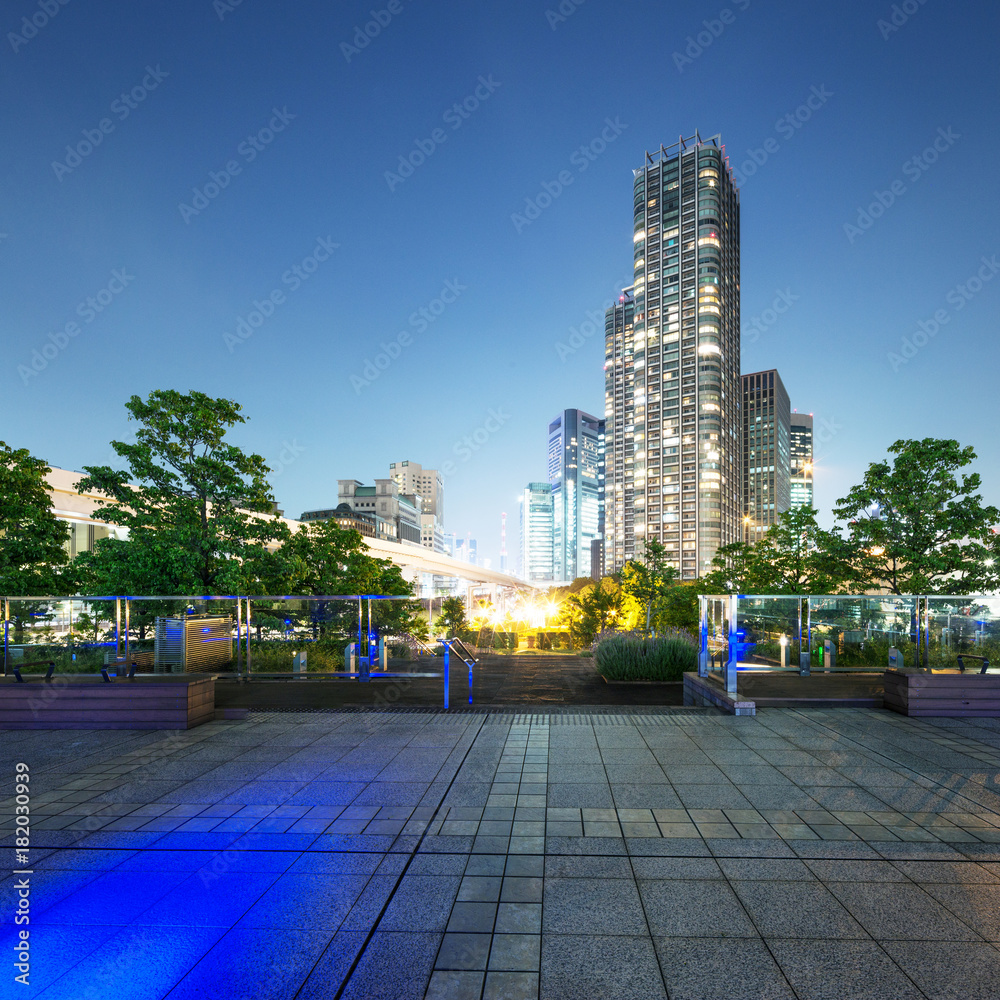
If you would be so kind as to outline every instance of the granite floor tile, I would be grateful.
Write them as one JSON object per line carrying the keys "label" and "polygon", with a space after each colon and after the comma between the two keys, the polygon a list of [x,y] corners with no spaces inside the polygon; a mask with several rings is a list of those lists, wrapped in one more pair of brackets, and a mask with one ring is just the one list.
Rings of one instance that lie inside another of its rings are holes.
{"label": "granite floor tile", "polygon": [[878,941],[905,940],[913,941],[924,940],[978,940],[978,935],[918,886],[910,884],[878,883],[873,884],[833,882],[828,884],[829,889],[872,936]]}
{"label": "granite floor tile", "polygon": [[649,928],[654,937],[757,937],[757,932],[732,888],[723,880],[641,879],[638,884]]}
{"label": "granite floor tile", "polygon": [[657,937],[655,945],[667,990],[671,1000],[796,1000],[794,994],[764,943],[758,939],[668,938]]}
{"label": "granite floor tile", "polygon": [[545,934],[542,940],[542,949],[539,994],[549,1000],[579,1000],[584,997],[605,1000],[666,1000],[667,996],[652,942],[647,936],[616,936],[613,948],[608,948],[606,936]]}
{"label": "granite floor tile", "polygon": [[910,979],[874,941],[768,940],[768,945],[781,970],[801,1000],[841,1000],[846,997],[857,1000],[919,1000],[923,995]]}
{"label": "granite floor tile", "polygon": [[891,941],[883,944],[884,949],[929,1000],[995,1000],[1000,982],[1000,951],[988,944],[967,942]]}
{"label": "granite floor tile", "polygon": [[597,934],[611,936],[646,933],[647,927],[635,881],[628,879],[591,880],[576,878],[546,878],[544,883],[543,918],[543,933],[566,934]]}

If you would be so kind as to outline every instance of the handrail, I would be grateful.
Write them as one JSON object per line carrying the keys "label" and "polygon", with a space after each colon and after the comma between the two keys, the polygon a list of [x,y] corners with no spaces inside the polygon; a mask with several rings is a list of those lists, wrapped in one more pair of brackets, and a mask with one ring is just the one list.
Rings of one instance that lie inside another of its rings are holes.
{"label": "handrail", "polygon": [[964,674],[965,670],[964,659],[977,660],[982,662],[982,667],[979,674],[985,674],[991,662],[987,658],[982,656],[962,653],[957,656],[957,661],[960,672]]}
{"label": "handrail", "polygon": [[[450,648],[456,645],[460,648],[459,656],[468,665],[478,664],[478,660],[463,640],[458,637],[453,637],[449,639],[438,640],[449,645]],[[461,651],[464,651],[464,656]]]}

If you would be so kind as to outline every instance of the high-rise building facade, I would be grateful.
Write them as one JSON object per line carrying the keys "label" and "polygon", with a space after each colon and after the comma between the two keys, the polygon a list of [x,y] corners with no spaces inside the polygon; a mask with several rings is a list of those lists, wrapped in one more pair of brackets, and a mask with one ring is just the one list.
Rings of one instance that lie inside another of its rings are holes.
{"label": "high-rise building facade", "polygon": [[443,511],[444,503],[444,490],[442,474],[438,470],[424,469],[420,463],[408,461],[389,463],[390,478],[398,484],[400,495],[415,495],[421,498],[420,524],[421,528],[421,544],[425,547],[437,552],[445,552]]}
{"label": "high-rise building facade", "polygon": [[641,558],[647,538],[662,542],[682,579],[692,579],[709,570],[717,548],[741,538],[740,469],[740,214],[739,195],[719,135],[705,140],[697,134],[646,156],[642,167],[634,171],[634,286],[606,315],[606,385],[608,522],[605,537],[605,572],[615,572],[628,558]]}
{"label": "high-rise building facade", "polygon": [[552,489],[554,520],[553,547],[554,579],[570,581],[581,576],[589,576],[591,571],[591,541],[604,536],[605,461],[605,421],[577,409],[568,409],[554,419],[548,427],[548,478]]}
{"label": "high-rise building facade", "polygon": [[608,571],[616,571],[635,556],[634,507],[634,402],[635,374],[633,366],[633,328],[634,306],[632,287],[624,289],[617,303],[607,310],[605,320],[606,361],[605,366],[605,465],[606,469],[604,562]]}
{"label": "high-rise building facade", "polygon": [[550,483],[533,482],[528,484],[520,499],[520,576],[529,582],[554,580],[553,548],[554,518],[552,488]]}
{"label": "high-rise building facade", "polygon": [[791,476],[790,501],[791,507],[813,506],[813,415],[793,412],[790,417],[790,470]]}
{"label": "high-rise building facade", "polygon": [[790,437],[790,412],[789,397],[778,372],[774,369],[742,375],[742,408],[743,540],[756,542],[790,505],[791,468]]}

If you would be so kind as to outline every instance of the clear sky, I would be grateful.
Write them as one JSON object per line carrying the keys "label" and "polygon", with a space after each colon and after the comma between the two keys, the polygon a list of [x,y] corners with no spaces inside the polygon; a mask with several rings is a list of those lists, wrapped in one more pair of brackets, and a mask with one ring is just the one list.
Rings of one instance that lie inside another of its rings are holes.
{"label": "clear sky", "polygon": [[779,368],[795,408],[816,414],[818,504],[827,523],[831,507],[897,437],[949,436],[976,447],[986,500],[1000,504],[997,380],[1000,252],[997,5],[986,0],[816,3],[503,0],[480,2],[261,0],[10,0],[0,13],[2,102],[0,241],[1,437],[70,469],[111,462],[110,439],[129,437],[124,400],[159,388],[194,389],[240,401],[249,420],[234,438],[269,461],[278,502],[290,516],[334,502],[338,477],[371,481],[403,458],[451,471],[446,480],[446,529],[479,538],[480,553],[497,559],[501,510],[516,544],[517,496],[528,481],[545,478],[546,424],[567,406],[603,413],[603,338],[580,330],[631,279],[631,176],[646,152],[695,132],[721,135],[742,188],[742,371]]}

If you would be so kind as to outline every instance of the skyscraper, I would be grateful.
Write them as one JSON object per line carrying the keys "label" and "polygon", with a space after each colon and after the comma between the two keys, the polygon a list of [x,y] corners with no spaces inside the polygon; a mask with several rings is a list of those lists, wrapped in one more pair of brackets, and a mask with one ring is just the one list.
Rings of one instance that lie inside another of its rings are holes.
{"label": "skyscraper", "polygon": [[790,502],[792,507],[813,506],[813,414],[802,414],[795,412],[790,415],[790,467],[791,477]]}
{"label": "skyscraper", "polygon": [[634,300],[632,287],[623,290],[618,303],[607,310],[605,322],[606,361],[605,366],[605,441],[605,464],[606,468],[604,560],[607,570],[616,571],[635,556],[634,507],[634,399],[635,373],[632,365]]}
{"label": "skyscraper", "polygon": [[778,372],[774,369],[742,375],[742,409],[743,539],[749,542],[757,541],[790,505],[790,413],[789,398]]}
{"label": "skyscraper", "polygon": [[520,500],[520,576],[529,582],[554,580],[553,563],[553,500],[551,483],[533,482],[527,485]]}
{"label": "skyscraper", "polygon": [[605,363],[609,517],[605,536],[606,572],[617,570],[628,558],[641,557],[646,539],[661,540],[682,578],[692,579],[707,571],[719,546],[738,540],[741,535],[739,325],[740,301],[740,199],[719,135],[703,140],[699,133],[646,156],[642,167],[634,171],[634,286],[606,315],[606,359]]}
{"label": "skyscraper", "polygon": [[570,581],[580,576],[589,576],[591,571],[591,542],[604,534],[605,458],[605,421],[577,409],[568,409],[554,419],[548,427],[548,477],[552,490],[554,515],[553,556],[555,579]]}

